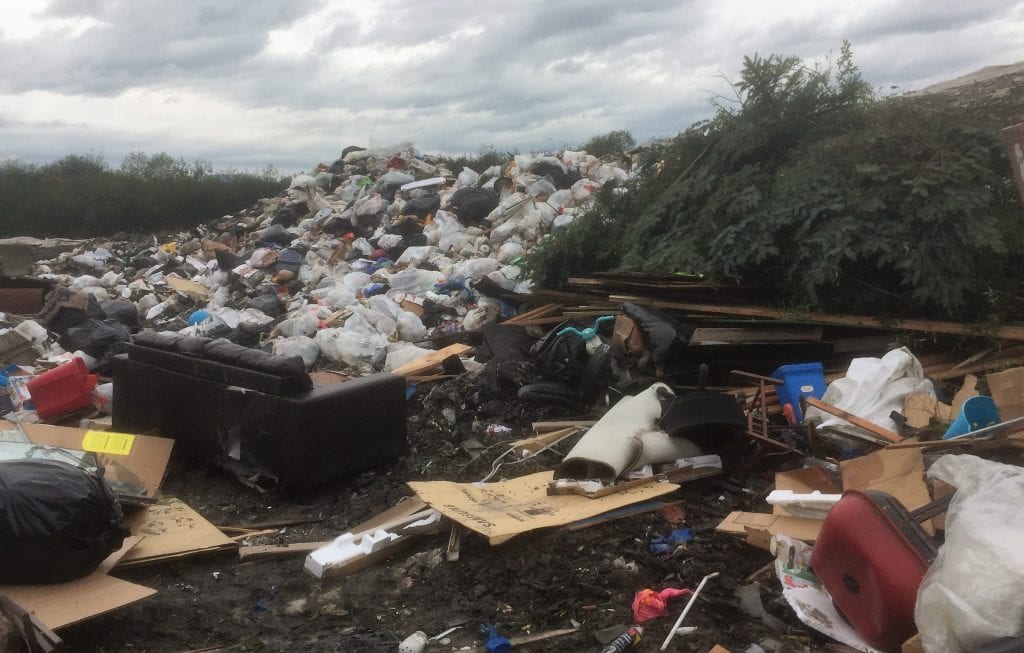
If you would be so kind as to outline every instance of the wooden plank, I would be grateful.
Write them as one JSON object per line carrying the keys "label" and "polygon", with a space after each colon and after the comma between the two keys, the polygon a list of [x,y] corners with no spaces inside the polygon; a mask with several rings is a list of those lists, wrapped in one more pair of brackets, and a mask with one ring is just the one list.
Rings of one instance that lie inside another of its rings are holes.
{"label": "wooden plank", "polygon": [[897,433],[876,424],[868,420],[861,418],[833,405],[826,403],[812,397],[806,397],[805,399],[808,405],[843,419],[878,436],[886,441],[894,443],[901,441],[903,439]]}
{"label": "wooden plank", "polygon": [[609,511],[596,516],[582,519],[565,525],[563,528],[569,531],[574,531],[632,516],[656,511],[672,503],[656,500],[627,506]]}
{"label": "wooden plank", "polygon": [[[570,628],[517,636],[509,638],[509,642],[514,650],[520,650],[516,647],[524,647],[530,644],[577,633],[578,628]],[[474,649],[471,649],[471,653],[488,653],[486,646],[480,646]]]}
{"label": "wooden plank", "polygon": [[823,334],[823,327],[809,327],[780,329],[776,327],[767,326],[762,328],[706,327],[700,327],[694,330],[689,342],[690,345],[729,344],[749,344],[791,342],[821,342]]}
{"label": "wooden plank", "polygon": [[[735,306],[668,301],[645,297],[613,295],[609,299],[634,302],[661,309],[671,309],[713,314],[750,317],[797,322],[890,330],[914,331],[960,335],[981,335],[976,328],[968,324],[952,322],[914,319],[902,320],[887,320],[866,316],[800,312],[750,306]],[[1000,338],[1014,340],[1024,340],[1024,325],[1008,325],[996,329],[991,335]]]}
{"label": "wooden plank", "polygon": [[466,353],[474,349],[472,346],[458,343],[447,346],[440,350],[435,351],[420,359],[401,366],[392,371],[391,373],[403,376],[419,376],[442,364],[444,360],[452,356],[458,356]]}
{"label": "wooden plank", "polygon": [[[246,561],[292,557],[307,554],[330,543],[331,541],[293,543],[285,545],[264,545],[239,548],[239,556],[241,560]],[[426,509],[426,505],[419,497],[412,496],[393,507],[380,513],[369,519],[354,526],[351,532],[357,533],[375,529],[387,524],[398,518],[406,517]]]}
{"label": "wooden plank", "polygon": [[562,308],[562,304],[558,303],[549,303],[537,308],[527,311],[505,321],[504,324],[518,324],[523,320],[535,318],[546,317]]}
{"label": "wooden plank", "polygon": [[569,420],[565,421],[541,421],[532,423],[532,427],[537,434],[564,429],[570,427],[593,427],[597,422],[597,420]]}
{"label": "wooden plank", "polygon": [[567,321],[567,318],[563,316],[554,316],[556,317],[538,318],[521,321],[516,323],[517,326],[540,326],[556,324]]}
{"label": "wooden plank", "polygon": [[301,555],[306,555],[328,544],[332,541],[322,541],[318,542],[303,542],[284,545],[266,545],[243,547],[239,549],[239,555],[240,561],[249,561],[295,557]]}
{"label": "wooden plank", "polygon": [[446,560],[450,562],[458,561],[461,553],[461,541],[465,532],[464,527],[457,522],[452,522],[446,553]]}

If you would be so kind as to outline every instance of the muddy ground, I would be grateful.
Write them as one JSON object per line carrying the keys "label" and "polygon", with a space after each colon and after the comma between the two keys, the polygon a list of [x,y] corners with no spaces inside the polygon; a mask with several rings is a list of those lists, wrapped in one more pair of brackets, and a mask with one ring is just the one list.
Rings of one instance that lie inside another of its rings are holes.
{"label": "muddy ground", "polygon": [[[528,534],[493,548],[477,535],[465,539],[458,562],[444,561],[445,535],[427,537],[387,562],[350,576],[321,582],[302,572],[303,558],[242,563],[231,553],[117,572],[116,576],[157,589],[158,594],[140,603],[60,632],[72,650],[177,652],[219,647],[235,651],[395,651],[399,642],[417,629],[433,635],[464,622],[450,645],[427,649],[441,652],[484,643],[476,628],[483,622],[496,623],[506,637],[580,625],[578,634],[517,649],[535,651],[590,651],[632,622],[630,606],[635,591],[645,588],[694,587],[705,574],[720,570],[722,577],[711,581],[686,622],[700,629],[670,650],[709,651],[716,642],[735,652],[746,650],[752,643],[774,640],[786,651],[822,643],[808,636],[778,596],[775,579],[767,576],[761,593],[766,608],[793,626],[779,634],[740,610],[733,591],[770,560],[770,555],[712,530],[729,510],[746,508],[767,486],[768,471],[739,478],[718,477],[687,484],[678,494],[696,539],[687,550],[665,560],[648,552],[648,540],[673,528],[659,512],[636,516],[574,532],[558,529]],[[175,455],[163,491],[183,500],[217,525],[242,525],[279,518],[323,518],[321,522],[292,527],[254,543],[317,541],[332,538],[411,494],[404,483],[417,479],[480,480],[505,447],[497,446],[470,463],[476,448],[527,434],[532,420],[568,417],[564,411],[482,398],[469,378],[420,388],[409,403],[410,454],[399,461],[350,480],[302,494],[262,493],[243,486],[228,472]],[[638,651],[656,651],[675,617],[651,621]],[[545,458],[502,469],[506,478],[554,466],[559,457],[548,452]],[[497,439],[486,436],[487,423],[502,423],[515,429]],[[676,615],[685,598],[671,608]]]}

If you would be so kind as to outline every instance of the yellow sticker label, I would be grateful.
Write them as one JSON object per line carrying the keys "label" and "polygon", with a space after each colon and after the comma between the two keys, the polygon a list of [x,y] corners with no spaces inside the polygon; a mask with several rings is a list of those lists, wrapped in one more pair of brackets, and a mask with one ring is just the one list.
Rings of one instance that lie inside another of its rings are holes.
{"label": "yellow sticker label", "polygon": [[86,451],[119,455],[129,455],[135,439],[135,435],[122,433],[88,430],[85,435],[82,444],[82,449]]}

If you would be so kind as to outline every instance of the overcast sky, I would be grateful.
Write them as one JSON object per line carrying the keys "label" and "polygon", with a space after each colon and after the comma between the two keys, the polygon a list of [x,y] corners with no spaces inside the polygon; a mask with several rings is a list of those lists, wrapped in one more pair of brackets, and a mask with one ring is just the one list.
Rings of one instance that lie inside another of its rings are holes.
{"label": "overcast sky", "polygon": [[0,5],[0,157],[40,163],[71,153],[96,153],[116,165],[128,151],[165,152],[191,160],[201,156],[220,168],[258,169],[270,164],[287,173],[334,160],[346,145],[410,141],[426,152],[475,152],[484,144],[527,151],[577,145],[592,135],[627,128],[639,139],[674,134],[710,114],[709,95],[725,91],[720,74],[735,78],[745,54],[779,53],[819,59],[848,39],[866,79],[879,88],[915,89],[993,65],[1024,61],[1024,0],[710,0],[553,2],[549,0],[480,1],[368,0],[4,0]]}

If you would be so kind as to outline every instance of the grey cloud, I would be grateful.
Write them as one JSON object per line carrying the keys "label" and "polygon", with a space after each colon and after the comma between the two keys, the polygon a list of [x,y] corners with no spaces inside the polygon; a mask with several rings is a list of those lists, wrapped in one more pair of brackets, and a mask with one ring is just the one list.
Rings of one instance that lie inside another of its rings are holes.
{"label": "grey cloud", "polygon": [[[822,56],[848,37],[866,77],[875,84],[924,81],[957,68],[949,77],[999,60],[1000,52],[1022,52],[1010,35],[981,41],[956,37],[993,28],[1024,4],[1007,9],[1005,1],[987,0],[972,3],[908,0],[879,11],[829,13],[825,2],[809,12],[782,12],[760,23],[741,20],[746,5],[687,1],[555,3],[537,0],[502,3],[456,0],[440,4],[409,0],[383,0],[371,6],[380,12],[371,24],[361,24],[352,11],[334,11],[329,29],[294,36],[311,51],[299,57],[274,57],[265,50],[270,33],[326,7],[347,5],[320,1],[186,0],[59,0],[48,7],[47,15],[58,18],[93,17],[101,24],[76,37],[56,34],[26,42],[0,41],[0,91],[15,93],[38,89],[70,94],[115,96],[130,88],[191,91],[247,108],[275,109],[281,117],[271,143],[265,134],[227,134],[218,142],[189,142],[176,135],[149,134],[142,142],[91,129],[0,124],[1,146],[22,152],[62,151],[102,142],[109,158],[134,149],[156,151],[188,147],[185,158],[201,156],[223,166],[306,167],[318,159],[332,159],[345,144],[412,139],[424,150],[473,151],[483,144],[527,150],[578,143],[599,132],[625,127],[639,137],[674,134],[713,112],[708,96],[725,88],[716,72],[736,79],[744,53]],[[415,47],[420,54],[408,62],[344,60],[351,47],[397,51]],[[194,109],[180,101],[182,112]]]}

